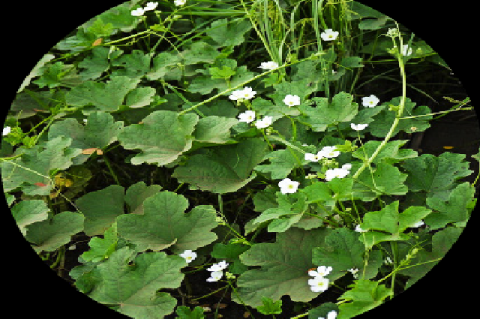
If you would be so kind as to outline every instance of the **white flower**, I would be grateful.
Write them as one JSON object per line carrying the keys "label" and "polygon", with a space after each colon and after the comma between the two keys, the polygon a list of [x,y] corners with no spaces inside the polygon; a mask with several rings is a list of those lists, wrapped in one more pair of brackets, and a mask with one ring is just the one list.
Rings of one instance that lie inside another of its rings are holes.
{"label": "white flower", "polygon": [[191,250],[186,250],[181,254],[179,256],[184,258],[186,260],[187,264],[191,262],[196,259],[197,255],[196,253]]}
{"label": "white flower", "polygon": [[278,183],[278,185],[282,194],[293,193],[294,193],[297,191],[299,184],[299,182],[294,181],[290,180],[292,179],[286,178],[284,179]]}
{"label": "white flower", "polygon": [[339,33],[338,31],[334,31],[331,29],[326,29],[325,31],[320,34],[321,38],[325,41],[332,41],[336,39],[338,37]]}
{"label": "white flower", "polygon": [[329,158],[333,158],[339,156],[340,152],[341,151],[336,151],[336,147],[334,146],[326,146],[322,148],[322,150],[318,153],[322,155],[323,155],[323,157]]}
{"label": "white flower", "polygon": [[342,166],[341,168],[345,170],[351,170],[352,166],[350,163],[347,163],[343,165]]}
{"label": "white flower", "polygon": [[316,269],[318,270],[309,270],[308,273],[311,276],[315,277],[319,276],[324,277],[329,274],[332,271],[332,267],[328,266],[330,267],[322,266],[320,266]]}
{"label": "white flower", "polygon": [[245,87],[242,91],[242,98],[245,99],[249,100],[253,98],[257,92],[255,91],[253,91],[251,87]]}
{"label": "white flower", "polygon": [[416,223],[411,226],[413,228],[417,228],[423,226],[425,224],[423,220],[420,220],[420,221]]}
{"label": "white flower", "polygon": [[186,4],[186,0],[174,0],[174,4],[177,6],[182,6]]}
{"label": "white flower", "polygon": [[363,106],[372,108],[376,106],[379,102],[380,101],[375,95],[371,95],[368,97],[363,97],[362,100],[362,104]]}
{"label": "white flower", "polygon": [[387,265],[392,265],[393,263],[393,262],[389,256],[388,255],[384,261],[384,264]]}
{"label": "white flower", "polygon": [[254,121],[255,119],[255,111],[246,110],[245,112],[238,115],[239,121],[242,122],[250,123]]}
{"label": "white flower", "polygon": [[237,90],[233,91],[229,97],[230,100],[235,100],[242,99],[243,97],[243,90]]}
{"label": "white flower", "polygon": [[292,95],[288,94],[283,100],[283,101],[287,106],[292,107],[290,106],[295,106],[300,105],[300,97],[296,95]]}
{"label": "white flower", "polygon": [[351,123],[351,128],[354,130],[359,131],[364,130],[367,126],[368,128],[368,124],[357,124]]}
{"label": "white flower", "polygon": [[273,61],[268,61],[270,62],[262,62],[259,68],[266,70],[271,70],[275,69],[279,67],[278,63],[277,63]]}
{"label": "white flower", "polygon": [[330,169],[325,172],[325,179],[326,181],[330,181],[335,178],[343,178],[349,174],[350,172],[349,170],[342,168],[333,168],[335,169]]}
{"label": "white flower", "polygon": [[352,268],[347,270],[352,274],[355,279],[358,279],[358,273],[359,269],[357,268]]}
{"label": "white flower", "polygon": [[158,4],[159,3],[153,2],[148,2],[144,8],[144,11],[148,11],[155,10],[157,8]]}
{"label": "white flower", "polygon": [[305,156],[305,160],[315,162],[317,162],[324,157],[322,153],[320,152],[316,153],[318,154],[308,153],[306,153]]}
{"label": "white flower", "polygon": [[215,272],[221,271],[227,268],[229,264],[224,261],[217,263],[212,265],[211,267],[206,270],[210,271]]}
{"label": "white flower", "polygon": [[221,271],[217,271],[211,272],[211,273],[210,277],[205,281],[209,282],[217,282],[219,280],[223,277],[223,271],[219,270]]}
{"label": "white flower", "polygon": [[131,11],[131,15],[134,16],[142,16],[144,13],[144,9],[140,8],[138,8],[136,9]]}
{"label": "white flower", "polygon": [[403,45],[402,48],[401,52],[403,56],[410,56],[413,52],[412,48],[411,48],[407,45]]}
{"label": "white flower", "polygon": [[319,276],[316,277],[308,280],[308,285],[309,283],[312,292],[322,292],[327,290],[328,288],[329,283],[329,279]]}
{"label": "white flower", "polygon": [[369,230],[365,230],[360,227],[360,225],[356,225],[355,232],[359,232],[361,233],[366,232]]}
{"label": "white flower", "polygon": [[[330,311],[327,315],[327,319],[336,319],[337,315],[337,312],[334,310]],[[326,319],[323,317],[318,317],[318,319]]]}
{"label": "white flower", "polygon": [[3,130],[2,136],[8,135],[11,131],[11,127],[7,126],[8,127],[4,127]]}
{"label": "white flower", "polygon": [[255,123],[255,126],[259,129],[265,128],[269,126],[273,123],[273,117],[271,116],[264,116],[263,119],[259,120],[258,119]]}

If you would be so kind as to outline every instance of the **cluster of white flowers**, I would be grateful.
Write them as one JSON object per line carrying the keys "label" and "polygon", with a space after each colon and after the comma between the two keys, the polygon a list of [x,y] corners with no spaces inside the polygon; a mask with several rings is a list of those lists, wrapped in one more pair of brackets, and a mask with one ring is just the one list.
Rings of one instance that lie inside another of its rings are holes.
{"label": "cluster of white flowers", "polygon": [[223,276],[223,270],[227,268],[229,264],[225,261],[221,261],[221,262],[215,264],[215,263],[210,267],[207,270],[211,272],[211,273],[210,277],[205,281],[209,282],[216,282],[222,278]]}
{"label": "cluster of white flowers", "polygon": [[229,97],[230,100],[236,100],[234,101],[241,100],[249,100],[253,98],[257,92],[252,90],[252,88],[250,87],[246,87],[241,90],[237,90],[233,91]]}
{"label": "cluster of white flowers", "polygon": [[197,255],[196,253],[191,250],[185,250],[182,254],[178,255],[183,258],[184,258],[187,263],[187,264],[191,262],[196,259]]}
{"label": "cluster of white flowers", "polygon": [[131,15],[134,16],[143,16],[145,12],[150,11],[152,11],[156,9],[158,5],[158,3],[154,2],[148,2],[144,8],[142,8],[140,7],[131,11]]}
{"label": "cluster of white flowers", "polygon": [[2,136],[8,135],[11,131],[11,127],[7,126],[8,127],[4,127],[3,130]]}
{"label": "cluster of white flowers", "polygon": [[308,280],[308,284],[310,285],[310,289],[314,292],[322,292],[327,290],[328,289],[329,281],[325,276],[326,276],[332,271],[332,267],[323,266],[319,266],[316,270],[310,270],[309,269],[308,274],[314,278]]}
{"label": "cluster of white flowers", "polygon": [[325,179],[326,181],[330,181],[335,178],[343,178],[347,176],[350,172],[352,166],[350,166],[352,165],[348,163],[341,166],[343,167],[340,168],[336,168],[330,169],[325,172]]}
{"label": "cluster of white flowers", "polygon": [[[337,312],[334,310],[330,311],[327,315],[327,319],[336,319],[337,315]],[[318,317],[318,319],[326,319],[323,317]]]}

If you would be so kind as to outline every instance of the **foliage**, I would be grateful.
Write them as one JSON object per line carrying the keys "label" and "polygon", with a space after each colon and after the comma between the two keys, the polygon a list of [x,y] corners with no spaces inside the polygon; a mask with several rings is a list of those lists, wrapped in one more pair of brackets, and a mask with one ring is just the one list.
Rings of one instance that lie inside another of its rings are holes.
{"label": "foliage", "polygon": [[[14,220],[37,254],[61,275],[67,257],[75,256],[80,264],[64,273],[82,293],[118,312],[133,318],[205,318],[204,308],[184,306],[204,298],[216,299],[219,291],[247,309],[268,316],[286,314],[285,300],[293,300],[300,317],[349,319],[378,306],[412,286],[442,260],[466,226],[476,202],[474,183],[468,179],[473,174],[466,155],[447,151],[440,154],[426,154],[411,145],[412,137],[434,125],[435,119],[450,112],[469,110],[469,98],[454,103],[448,111],[436,112],[432,104],[418,101],[430,101],[433,87],[417,88],[406,79],[429,74],[433,67],[446,68],[444,61],[423,41],[388,17],[355,1],[242,1],[161,1],[130,0],[91,19],[60,41],[40,60],[21,85],[4,124],[0,161],[3,189]],[[192,281],[205,280],[211,272],[208,280],[197,285],[205,290],[192,292]]]}

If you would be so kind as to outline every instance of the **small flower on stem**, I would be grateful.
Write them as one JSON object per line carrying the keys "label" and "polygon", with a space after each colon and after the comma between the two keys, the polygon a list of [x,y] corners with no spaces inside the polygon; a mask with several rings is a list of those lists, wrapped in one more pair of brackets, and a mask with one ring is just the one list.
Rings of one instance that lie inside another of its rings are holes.
{"label": "small flower on stem", "polygon": [[144,11],[151,11],[156,9],[158,5],[158,3],[154,2],[148,2],[144,8]]}
{"label": "small flower on stem", "polygon": [[216,282],[220,280],[223,276],[223,271],[213,271],[215,272],[211,272],[211,276],[205,281],[209,282]]}
{"label": "small flower on stem", "polygon": [[339,32],[338,31],[334,31],[331,29],[326,29],[325,31],[320,34],[321,38],[325,41],[331,41],[336,40],[339,34]]}
{"label": "small flower on stem", "polygon": [[131,11],[131,15],[134,16],[140,16],[144,15],[144,9],[142,8],[138,8],[136,9]]}
{"label": "small flower on stem", "polygon": [[186,4],[186,0],[174,0],[174,4],[177,6],[182,6]]}
{"label": "small flower on stem", "polygon": [[362,100],[362,104],[363,106],[372,108],[376,106],[380,101],[375,95],[371,95],[368,97],[363,97]]}
{"label": "small flower on stem", "polygon": [[354,130],[359,131],[364,130],[367,126],[368,128],[368,124],[357,124],[351,123],[351,128]]}
{"label": "small flower on stem", "polygon": [[326,146],[322,148],[322,149],[318,154],[319,156],[322,155],[327,158],[332,158],[336,157],[340,155],[340,151],[338,151],[336,150],[336,146]]}
{"label": "small flower on stem", "polygon": [[300,97],[296,95],[292,95],[288,94],[288,96],[287,94],[283,100],[283,101],[286,105],[290,107],[300,105]]}
{"label": "small flower on stem", "polygon": [[273,117],[271,116],[264,116],[263,119],[259,120],[258,119],[255,123],[255,126],[259,129],[266,128],[272,124],[273,122]]}
{"label": "small flower on stem", "polygon": [[279,67],[278,63],[274,62],[275,61],[270,61],[268,62],[262,62],[259,68],[266,70],[273,70]]}
{"label": "small flower on stem", "polygon": [[284,194],[290,193],[294,193],[297,191],[299,184],[299,182],[295,181],[290,180],[292,179],[286,178],[281,181],[278,184],[280,188],[281,193]]}
{"label": "small flower on stem", "polygon": [[243,113],[239,114],[238,117],[239,121],[242,122],[250,123],[254,121],[255,119],[255,111],[252,111],[248,110]]}
{"label": "small flower on stem", "polygon": [[187,264],[191,262],[196,259],[197,255],[196,253],[191,250],[186,250],[181,254],[179,256],[184,258],[186,260]]}

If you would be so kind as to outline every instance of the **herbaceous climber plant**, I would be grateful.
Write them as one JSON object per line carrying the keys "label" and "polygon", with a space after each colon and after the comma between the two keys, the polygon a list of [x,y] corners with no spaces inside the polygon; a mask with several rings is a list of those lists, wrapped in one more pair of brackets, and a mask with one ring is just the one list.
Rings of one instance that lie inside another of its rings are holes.
{"label": "herbaceous climber plant", "polygon": [[[441,260],[464,229],[475,204],[475,184],[466,154],[446,151],[437,155],[422,153],[410,141],[445,115],[472,110],[468,96],[460,100],[443,94],[449,109],[434,112],[432,93],[407,82],[408,76],[427,76],[431,68],[451,71],[437,53],[415,34],[387,16],[355,1],[305,0],[146,1],[131,0],[105,12],[83,24],[44,55],[19,88],[4,125],[1,148],[1,174],[6,200],[20,231],[41,259],[82,293],[106,307],[133,318],[211,318],[270,317],[348,319],[375,308],[411,287]],[[211,304],[230,303],[225,309],[195,306],[205,300]]]}

